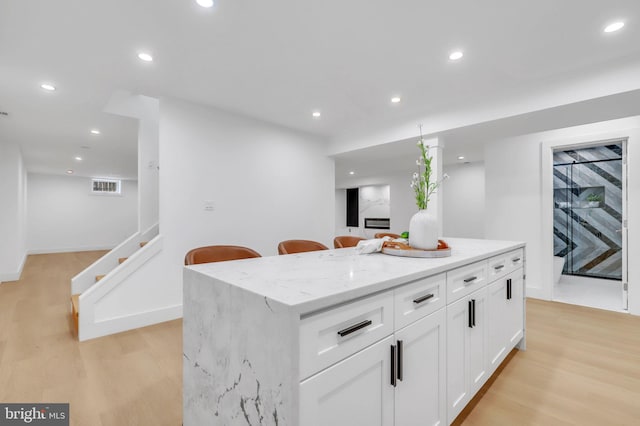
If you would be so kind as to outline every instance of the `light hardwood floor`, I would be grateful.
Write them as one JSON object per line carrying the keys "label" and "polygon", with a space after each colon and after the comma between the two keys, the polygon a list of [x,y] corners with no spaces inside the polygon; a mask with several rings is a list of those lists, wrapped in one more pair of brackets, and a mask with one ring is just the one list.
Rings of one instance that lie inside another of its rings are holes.
{"label": "light hardwood floor", "polygon": [[0,402],[69,402],[71,424],[80,426],[119,425],[180,425],[182,420],[182,321],[174,321],[81,343],[72,336],[70,313],[70,278],[101,256],[105,252],[83,252],[29,256],[20,281],[0,284]]}
{"label": "light hardwood floor", "polygon": [[529,299],[527,303],[527,350],[516,352],[465,419],[457,424],[502,426],[531,425],[640,425],[640,317],[625,314],[573,305]]}
{"label": "light hardwood floor", "polygon": [[[181,320],[81,343],[72,337],[69,313],[69,279],[100,256],[101,251],[29,256],[21,281],[0,284],[0,402],[71,402],[71,425],[180,425],[182,416],[182,353]],[[456,424],[497,426],[534,425],[640,425],[640,317],[558,303],[529,300],[527,308],[527,352],[516,351],[501,372],[474,402],[473,408],[465,411]]]}

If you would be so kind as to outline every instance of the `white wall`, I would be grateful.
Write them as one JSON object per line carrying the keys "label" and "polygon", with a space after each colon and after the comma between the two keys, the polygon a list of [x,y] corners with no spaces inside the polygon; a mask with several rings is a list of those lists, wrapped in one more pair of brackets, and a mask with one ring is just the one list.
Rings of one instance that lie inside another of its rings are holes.
{"label": "white wall", "polygon": [[474,238],[484,238],[485,230],[485,173],[483,161],[464,164],[444,165],[444,173],[449,174],[449,179],[443,183],[442,193],[443,207],[443,235],[449,237]]}
{"label": "white wall", "polygon": [[[160,150],[161,158],[161,191],[160,210],[161,232],[169,243],[174,237],[181,260],[188,249],[201,245],[218,244],[237,244],[249,246],[264,255],[276,255],[278,241],[289,239],[311,239],[327,244],[332,242],[334,202],[334,171],[333,160],[326,156],[326,147],[320,140],[282,128],[220,111],[174,101],[165,101],[161,106]],[[213,211],[206,211],[204,204],[210,201],[213,205]]]}
{"label": "white wall", "polygon": [[346,227],[346,189],[338,188],[335,191],[335,217],[334,221],[335,225],[335,236],[344,235],[349,235],[360,236],[359,229],[360,228]]}
{"label": "white wall", "polygon": [[19,145],[3,141],[0,146],[0,282],[18,280],[26,259],[26,248],[25,201],[27,192],[26,173]]}
{"label": "white wall", "polygon": [[[164,311],[164,320],[178,315],[182,302],[182,276],[184,256],[189,249],[205,245],[228,244],[248,246],[265,256],[277,254],[277,243],[287,239],[311,239],[332,246],[334,226],[334,163],[326,154],[326,145],[320,140],[305,134],[215,109],[176,100],[162,99],[160,103],[160,231],[163,241],[163,250],[129,277],[126,286],[113,290],[114,296],[100,300],[96,310],[100,321],[131,315],[148,315]],[[120,302],[125,298],[135,301],[135,313]],[[211,212],[204,209],[207,202],[214,207]]]}
{"label": "white wall", "polygon": [[529,296],[550,299],[553,291],[552,270],[553,243],[552,236],[552,204],[546,199],[552,197],[551,176],[543,176],[542,169],[551,172],[551,147],[567,146],[628,136],[628,208],[627,212],[629,244],[628,248],[629,268],[629,311],[640,316],[640,264],[632,261],[640,257],[640,117],[629,118],[527,135],[488,143],[485,149],[486,193],[486,219],[485,238],[526,241],[527,245],[527,291]]}
{"label": "white wall", "polygon": [[144,232],[157,223],[159,215],[159,103],[157,99],[146,96],[132,94],[126,91],[115,91],[104,110],[109,113],[135,118],[139,120],[138,129],[138,231]]}
{"label": "white wall", "polygon": [[417,208],[413,190],[410,186],[413,170],[405,172],[388,174],[381,174],[375,177],[363,177],[365,178],[353,177],[343,178],[336,182],[336,210],[335,214],[336,220],[335,235],[354,235],[368,238],[372,235],[365,235],[363,228],[346,228],[346,193],[344,188],[350,188],[375,185],[389,185],[390,212],[391,226],[390,232],[399,234],[409,229],[409,223],[411,216],[417,212]]}
{"label": "white wall", "polygon": [[138,144],[138,183],[139,187],[138,210],[138,228],[140,232],[144,232],[158,222],[159,217],[159,100],[146,97],[143,97],[144,114],[141,114],[139,123]]}
{"label": "white wall", "polygon": [[122,181],[122,196],[91,195],[91,178],[82,177],[36,174],[29,173],[28,178],[28,212],[27,216],[28,232],[28,248],[30,253],[64,252],[112,248],[137,231],[138,204],[137,181]]}
{"label": "white wall", "polygon": [[377,232],[386,232],[386,230],[374,229],[365,229],[365,218],[390,218],[390,185],[367,185],[359,188],[359,227],[364,237],[369,239],[374,238]]}

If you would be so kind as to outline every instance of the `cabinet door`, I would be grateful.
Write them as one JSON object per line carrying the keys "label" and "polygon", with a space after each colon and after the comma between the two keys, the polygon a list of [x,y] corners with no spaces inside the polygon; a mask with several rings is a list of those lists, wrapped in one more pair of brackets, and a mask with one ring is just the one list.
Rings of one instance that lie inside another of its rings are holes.
{"label": "cabinet door", "polygon": [[392,426],[394,411],[394,388],[391,384],[391,346],[395,343],[391,335],[381,341],[332,366],[302,382],[300,386],[300,426]]}
{"label": "cabinet door", "polygon": [[398,382],[395,392],[395,425],[412,426],[443,425],[447,424],[446,409],[446,332],[445,328],[446,312],[443,308],[395,333],[399,350],[398,355]]}
{"label": "cabinet door", "polygon": [[487,287],[488,294],[487,311],[487,315],[488,331],[487,329],[488,340],[487,344],[489,369],[488,374],[492,374],[504,359],[507,353],[507,324],[505,324],[507,293],[507,278],[501,278]]}
{"label": "cabinet door", "polygon": [[504,318],[505,332],[505,338],[508,352],[520,341],[523,336],[524,318],[524,302],[523,297],[524,293],[523,288],[524,282],[522,268],[509,275],[506,280],[511,280],[510,287],[510,298],[506,301]]}
{"label": "cabinet door", "polygon": [[468,361],[469,355],[469,346],[468,331],[471,326],[469,306],[470,297],[465,297],[446,307],[447,323],[447,410],[448,424],[450,424],[457,416],[470,399],[468,383],[469,371]]}
{"label": "cabinet door", "polygon": [[488,338],[487,334],[488,330],[487,311],[487,288],[485,287],[471,294],[469,297],[473,307],[473,327],[468,329],[469,343],[469,362],[470,396],[472,397],[482,386],[488,378],[488,355],[487,344]]}

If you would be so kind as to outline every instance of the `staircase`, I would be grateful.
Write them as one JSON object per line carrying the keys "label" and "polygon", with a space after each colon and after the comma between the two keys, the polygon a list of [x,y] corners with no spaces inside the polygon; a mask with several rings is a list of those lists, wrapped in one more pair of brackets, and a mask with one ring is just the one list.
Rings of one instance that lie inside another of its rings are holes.
{"label": "staircase", "polygon": [[[75,336],[78,337],[79,325],[79,303],[80,294],[73,294],[71,297],[71,306],[72,310],[71,313],[73,320],[74,327],[73,331]],[[107,274],[100,274],[95,276],[95,281],[96,283],[103,279]],[[118,264],[120,265],[124,263],[129,257],[122,257],[118,259]],[[142,248],[149,242],[145,241],[139,243],[139,247]]]}
{"label": "staircase", "polygon": [[99,286],[118,286],[127,275],[124,271],[132,268],[127,264],[130,258],[138,259],[138,263],[145,258],[144,252],[152,249],[149,243],[153,238],[158,238],[158,224],[143,233],[136,233],[72,279],[71,286],[71,314],[73,325],[73,334],[80,339],[81,316],[82,306],[89,308],[85,303],[89,302],[82,296]]}

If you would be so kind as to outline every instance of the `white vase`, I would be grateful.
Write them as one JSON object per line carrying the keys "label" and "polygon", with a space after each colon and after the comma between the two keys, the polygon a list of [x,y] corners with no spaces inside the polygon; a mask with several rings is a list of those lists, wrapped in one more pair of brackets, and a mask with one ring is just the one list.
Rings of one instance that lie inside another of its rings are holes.
{"label": "white vase", "polygon": [[409,226],[409,245],[414,248],[421,249],[437,249],[438,243],[438,225],[437,218],[429,210],[426,209],[420,210],[412,216]]}

